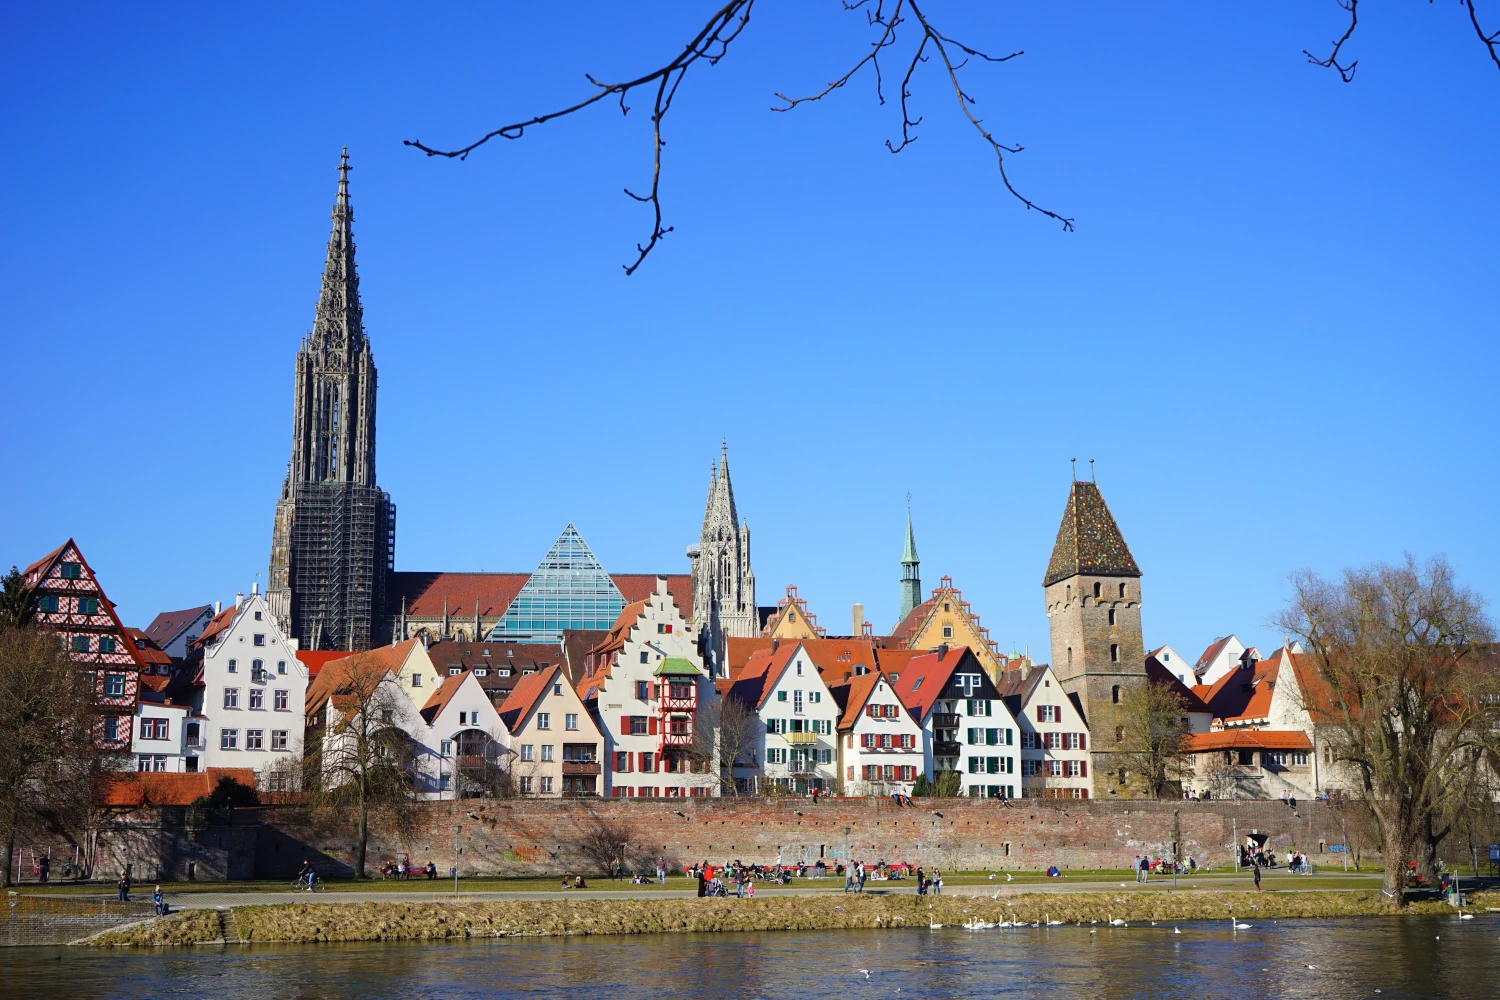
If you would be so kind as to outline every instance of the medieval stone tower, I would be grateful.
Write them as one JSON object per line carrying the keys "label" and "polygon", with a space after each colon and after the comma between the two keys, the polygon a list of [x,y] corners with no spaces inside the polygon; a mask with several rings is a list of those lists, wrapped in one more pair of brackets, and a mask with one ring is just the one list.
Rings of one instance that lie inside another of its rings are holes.
{"label": "medieval stone tower", "polygon": [[699,543],[688,548],[693,584],[693,623],[698,632],[705,659],[712,661],[714,676],[721,676],[725,668],[728,637],[754,637],[759,633],[754,582],[750,553],[750,528],[738,518],[728,467],[727,442],[722,446],[721,460],[713,466],[704,519]]}
{"label": "medieval stone tower", "polygon": [[1116,712],[1124,694],[1147,683],[1141,617],[1141,573],[1096,483],[1074,480],[1044,580],[1045,602],[1050,625],[1052,665],[1066,693],[1077,696],[1089,729],[1093,766],[1094,798],[1132,795],[1132,778],[1123,774],[1114,752],[1121,745]]}
{"label": "medieval stone tower", "polygon": [[377,373],[363,328],[348,186],[348,149],[344,149],[322,282],[312,331],[305,336],[296,359],[291,460],[275,514],[267,593],[268,606],[286,632],[298,639],[303,648],[362,650],[386,641],[375,633],[394,559],[395,508],[376,484],[375,422]]}

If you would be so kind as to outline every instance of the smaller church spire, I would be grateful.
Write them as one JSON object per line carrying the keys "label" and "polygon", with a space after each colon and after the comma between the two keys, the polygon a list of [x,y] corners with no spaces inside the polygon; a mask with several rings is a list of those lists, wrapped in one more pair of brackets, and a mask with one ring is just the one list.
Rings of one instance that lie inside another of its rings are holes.
{"label": "smaller church spire", "polygon": [[898,623],[905,620],[918,605],[922,603],[919,570],[919,560],[916,548],[910,506],[910,494],[907,494],[908,512],[905,541],[901,562],[902,568]]}

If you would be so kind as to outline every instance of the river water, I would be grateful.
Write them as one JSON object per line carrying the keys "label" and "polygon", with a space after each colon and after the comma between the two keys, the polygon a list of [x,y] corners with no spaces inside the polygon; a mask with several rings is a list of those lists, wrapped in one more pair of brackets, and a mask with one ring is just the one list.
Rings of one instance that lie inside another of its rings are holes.
{"label": "river water", "polygon": [[1500,917],[1490,914],[1461,922],[1457,917],[1270,921],[1233,933],[1226,922],[1170,925],[1088,929],[1075,927],[983,931],[789,932],[724,935],[672,935],[486,940],[417,944],[227,947],[143,951],[13,947],[0,953],[0,997],[138,997],[291,998],[398,998],[545,997],[615,1000],[691,996],[715,1000],[1009,997],[1194,999],[1500,997]]}

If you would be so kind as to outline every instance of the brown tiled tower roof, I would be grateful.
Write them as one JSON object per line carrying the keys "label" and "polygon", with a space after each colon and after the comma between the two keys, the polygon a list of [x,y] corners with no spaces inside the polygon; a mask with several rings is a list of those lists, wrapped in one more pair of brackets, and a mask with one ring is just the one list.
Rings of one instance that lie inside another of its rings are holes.
{"label": "brown tiled tower roof", "polygon": [[1142,575],[1096,483],[1075,481],[1072,486],[1043,584],[1048,586],[1075,575],[1121,576],[1138,577]]}

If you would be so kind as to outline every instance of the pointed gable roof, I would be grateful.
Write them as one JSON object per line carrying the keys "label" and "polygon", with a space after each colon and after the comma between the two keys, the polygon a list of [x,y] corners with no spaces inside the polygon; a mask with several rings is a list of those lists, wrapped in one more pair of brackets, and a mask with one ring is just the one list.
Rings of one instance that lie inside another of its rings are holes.
{"label": "pointed gable roof", "polygon": [[143,631],[148,639],[164,649],[176,639],[201,616],[212,611],[211,604],[181,610],[159,613]]}
{"label": "pointed gable roof", "polygon": [[[970,648],[960,645],[949,649],[941,655],[936,651],[914,654],[899,672],[898,679],[892,683],[893,690],[919,724],[924,724],[933,706],[966,656],[973,661],[973,670],[984,677],[985,672]],[[884,653],[890,651],[882,651],[882,672],[885,672]]]}
{"label": "pointed gable roof", "polygon": [[739,675],[730,686],[726,696],[757,712],[763,706],[794,656],[802,647],[800,640],[782,644],[775,648],[766,648],[753,653]]}
{"label": "pointed gable roof", "polygon": [[382,676],[388,674],[394,677],[399,671],[412,647],[419,640],[411,639],[398,644],[343,656],[324,663],[306,692],[305,715],[314,716],[332,697],[337,705],[339,697],[350,693],[356,682],[363,684],[378,683]]}
{"label": "pointed gable roof", "polygon": [[1074,481],[1069,496],[1044,580],[1044,587],[1077,575],[1140,577],[1141,573],[1096,483]]}
{"label": "pointed gable roof", "polygon": [[[103,631],[113,633],[120,643],[116,654],[128,654],[137,670],[145,670],[145,665],[140,650],[128,634],[92,568],[73,539],[68,540],[45,556],[29,565],[22,575],[26,591],[54,590],[73,595],[96,597],[98,601],[98,611],[87,617],[108,619]],[[75,578],[65,577],[62,563],[77,563],[79,575]],[[97,632],[102,626],[95,622],[81,627]],[[49,627],[47,623],[41,622],[43,628]]]}
{"label": "pointed gable roof", "polygon": [[553,683],[566,680],[561,675],[561,666],[552,666],[538,673],[521,678],[498,709],[501,720],[510,732],[515,733],[520,724],[528,717]]}

